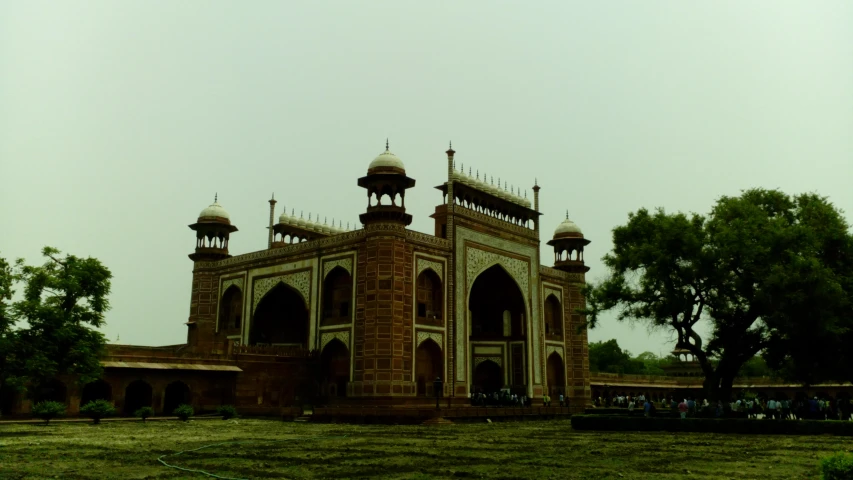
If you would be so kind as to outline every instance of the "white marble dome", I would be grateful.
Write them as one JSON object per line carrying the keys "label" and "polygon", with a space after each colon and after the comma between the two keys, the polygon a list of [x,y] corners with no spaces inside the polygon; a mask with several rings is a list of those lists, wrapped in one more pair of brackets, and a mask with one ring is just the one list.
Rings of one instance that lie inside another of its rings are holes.
{"label": "white marble dome", "polygon": [[199,219],[208,218],[222,218],[230,221],[230,216],[226,210],[215,199],[214,203],[204,209],[200,213],[198,217]]}
{"label": "white marble dome", "polygon": [[388,144],[386,141],[386,150],[372,161],[369,166],[369,170],[377,168],[390,167],[397,168],[405,171],[405,166],[401,159],[391,152],[390,152]]}
{"label": "white marble dome", "polygon": [[580,227],[575,223],[567,218],[558,225],[554,232],[555,237],[559,235],[566,234],[582,234]]}

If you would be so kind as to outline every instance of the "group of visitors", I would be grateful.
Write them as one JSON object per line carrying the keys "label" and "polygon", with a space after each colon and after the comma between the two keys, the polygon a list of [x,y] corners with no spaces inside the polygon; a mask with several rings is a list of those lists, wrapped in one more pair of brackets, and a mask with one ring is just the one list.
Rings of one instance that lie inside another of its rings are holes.
{"label": "group of visitors", "polygon": [[829,399],[816,396],[810,399],[799,398],[795,400],[784,398],[742,398],[729,402],[710,402],[706,399],[700,401],[691,397],[684,398],[679,401],[674,396],[666,397],[648,398],[642,394],[636,396],[622,395],[615,395],[605,398],[599,397],[593,400],[596,406],[627,408],[630,414],[641,410],[646,417],[654,416],[660,412],[671,412],[672,415],[684,418],[699,416],[704,417],[723,417],[760,418],[781,420],[785,419],[838,420],[853,420],[853,405],[848,398]]}
{"label": "group of visitors", "polygon": [[[489,393],[483,393],[480,389],[468,395],[472,406],[520,407],[531,407],[533,403],[531,398],[524,394],[520,395],[513,393],[506,389]],[[564,396],[562,392],[558,392],[559,407],[568,406],[568,399]],[[549,394],[545,394],[542,399],[542,405],[547,407],[552,406],[552,400]]]}

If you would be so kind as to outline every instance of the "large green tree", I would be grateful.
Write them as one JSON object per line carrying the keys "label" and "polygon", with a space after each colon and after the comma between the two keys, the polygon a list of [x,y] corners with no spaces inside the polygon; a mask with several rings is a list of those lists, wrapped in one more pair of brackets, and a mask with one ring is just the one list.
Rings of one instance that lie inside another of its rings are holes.
{"label": "large green tree", "polygon": [[[832,379],[850,379],[853,360],[843,343],[851,340],[853,281],[853,239],[843,215],[825,198],[811,193],[792,197],[776,190],[752,189],[739,196],[720,198],[708,216],[641,209],[629,215],[628,223],[613,230],[613,251],[602,259],[609,270],[606,280],[586,287],[588,325],[594,328],[602,311],[617,309],[619,320],[650,323],[653,327],[673,330],[679,347],[694,353],[704,372],[706,394],[713,398],[728,398],[732,382],[746,361],[761,353],[771,367],[792,379],[808,383]],[[701,324],[707,322],[708,338],[700,336]]]}
{"label": "large green tree", "polygon": [[[45,247],[42,252],[46,259],[42,266],[27,266],[21,258],[13,266],[0,257],[0,388],[15,389],[38,385],[58,375],[73,374],[83,383],[96,379],[102,372],[100,359],[105,343],[105,337],[92,327],[103,326],[105,312],[109,309],[110,271],[96,259],[64,255],[52,247]],[[21,299],[13,302],[13,286],[18,283],[23,285]]]}

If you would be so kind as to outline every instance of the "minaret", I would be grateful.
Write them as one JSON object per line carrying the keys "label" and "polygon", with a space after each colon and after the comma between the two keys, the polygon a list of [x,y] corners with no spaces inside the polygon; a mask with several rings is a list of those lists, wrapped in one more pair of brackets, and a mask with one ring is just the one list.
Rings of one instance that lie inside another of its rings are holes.
{"label": "minaret", "polygon": [[274,214],[275,206],[277,202],[274,198],[274,192],[270,200],[269,199],[270,209],[269,219],[268,234],[268,249],[272,247],[272,245],[274,234],[273,227],[274,223]]}
{"label": "minaret", "polygon": [[[534,196],[534,210],[539,213],[539,192],[540,188],[538,185],[538,179],[535,179],[533,188]],[[540,221],[537,215],[534,218],[534,230],[538,239],[539,237],[540,225]]]}
{"label": "minaret", "polygon": [[189,256],[194,261],[214,261],[230,257],[228,250],[228,246],[230,234],[238,230],[236,226],[231,224],[229,214],[218,202],[218,193],[213,203],[200,213],[196,223],[188,226],[196,232],[196,245],[195,252]]}
{"label": "minaret", "polygon": [[[415,184],[415,180],[407,176],[403,162],[389,150],[389,144],[386,139],[386,150],[374,159],[369,166],[366,176],[358,179],[358,185],[367,190],[368,201],[367,212],[360,215],[361,222],[366,225],[379,223],[388,224],[398,224],[404,227],[411,223],[413,217],[405,212],[405,193],[408,188],[412,188]],[[386,195],[391,203],[386,204],[381,203]]]}
{"label": "minaret", "polygon": [[585,266],[583,255],[584,247],[590,243],[590,240],[585,239],[579,226],[570,220],[566,211],[566,218],[555,230],[553,238],[546,243],[554,247],[554,252],[555,258],[554,268],[568,272],[575,273],[586,273],[590,268]]}

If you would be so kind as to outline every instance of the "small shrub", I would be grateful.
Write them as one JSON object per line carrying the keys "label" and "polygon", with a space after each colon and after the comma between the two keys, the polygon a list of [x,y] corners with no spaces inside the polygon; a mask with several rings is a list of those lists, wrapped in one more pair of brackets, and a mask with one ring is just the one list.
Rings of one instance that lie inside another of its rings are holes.
{"label": "small shrub", "polygon": [[235,407],[231,405],[222,405],[217,410],[217,414],[222,416],[223,420],[227,420],[233,418],[237,416],[237,412]]}
{"label": "small shrub", "polygon": [[186,404],[182,404],[175,408],[173,414],[183,421],[187,421],[190,417],[194,415],[194,411],[192,407]]}
{"label": "small shrub", "polygon": [[841,452],[832,456],[822,459],[820,466],[822,480],[846,480],[853,479],[853,454],[848,454]]}
{"label": "small shrub", "polygon": [[152,407],[145,406],[147,407],[142,407],[135,411],[134,414],[137,417],[141,418],[145,422],[147,418],[148,418],[154,415],[154,411]]}
{"label": "small shrub", "polygon": [[52,401],[39,402],[34,406],[32,411],[33,415],[45,421],[46,426],[51,419],[64,416],[66,411],[66,407],[63,403]]}
{"label": "small shrub", "polygon": [[93,419],[93,424],[99,424],[101,419],[111,416],[115,413],[115,409],[112,403],[106,400],[95,400],[87,403],[80,409],[80,413]]}

